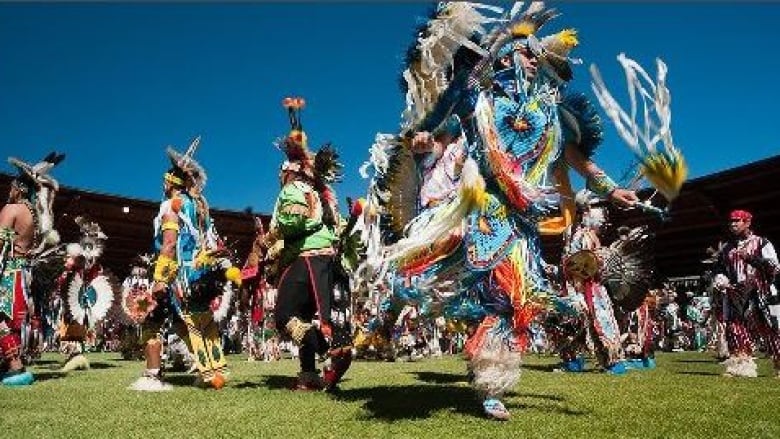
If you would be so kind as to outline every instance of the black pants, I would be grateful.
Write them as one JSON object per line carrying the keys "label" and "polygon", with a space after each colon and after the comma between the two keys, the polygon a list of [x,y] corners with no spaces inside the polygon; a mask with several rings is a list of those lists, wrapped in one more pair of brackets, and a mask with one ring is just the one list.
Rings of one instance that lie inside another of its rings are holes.
{"label": "black pants", "polygon": [[[311,322],[316,313],[322,325],[330,325],[330,321],[334,282],[334,257],[329,255],[299,256],[282,274],[278,282],[275,315],[276,327],[278,331],[285,331],[287,323],[295,316],[305,323]],[[306,372],[315,371],[315,357],[317,353],[323,354],[327,351],[328,345],[321,331],[313,328],[306,333],[301,342],[299,354],[301,371]]]}

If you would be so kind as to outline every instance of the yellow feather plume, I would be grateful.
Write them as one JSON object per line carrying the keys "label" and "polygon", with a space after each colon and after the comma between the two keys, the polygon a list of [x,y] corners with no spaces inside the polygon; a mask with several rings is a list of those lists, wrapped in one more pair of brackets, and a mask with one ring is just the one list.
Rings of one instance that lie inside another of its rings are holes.
{"label": "yellow feather plume", "polygon": [[577,30],[573,29],[565,29],[557,34],[559,42],[569,48],[573,48],[579,45]]}
{"label": "yellow feather plume", "polygon": [[225,272],[225,276],[226,280],[232,282],[237,286],[241,286],[242,282],[241,271],[236,267],[229,267]]}
{"label": "yellow feather plume", "polygon": [[528,21],[523,21],[518,23],[511,27],[510,31],[513,37],[526,37],[533,34],[537,29],[537,27],[535,23]]}
{"label": "yellow feather plume", "polygon": [[663,153],[657,152],[650,154],[644,158],[641,168],[641,170],[646,179],[670,202],[677,197],[683,184],[687,177],[688,170],[684,158],[678,150],[672,150]]}

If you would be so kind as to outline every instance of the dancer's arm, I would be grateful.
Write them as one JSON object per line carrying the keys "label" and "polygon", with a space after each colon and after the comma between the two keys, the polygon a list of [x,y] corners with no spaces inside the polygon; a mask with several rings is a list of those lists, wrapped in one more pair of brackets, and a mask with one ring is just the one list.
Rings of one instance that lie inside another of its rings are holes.
{"label": "dancer's arm", "polygon": [[574,168],[578,173],[586,179],[588,189],[592,190],[596,194],[608,197],[614,203],[628,207],[640,201],[634,191],[618,187],[595,162],[585,157],[575,145],[568,143],[565,148],[565,158],[568,164]]}
{"label": "dancer's arm", "polygon": [[173,209],[167,212],[163,215],[161,224],[162,238],[163,242],[158,256],[155,265],[153,277],[155,284],[152,291],[156,293],[163,291],[176,278],[178,266],[176,251],[179,229],[179,221],[177,212]]}

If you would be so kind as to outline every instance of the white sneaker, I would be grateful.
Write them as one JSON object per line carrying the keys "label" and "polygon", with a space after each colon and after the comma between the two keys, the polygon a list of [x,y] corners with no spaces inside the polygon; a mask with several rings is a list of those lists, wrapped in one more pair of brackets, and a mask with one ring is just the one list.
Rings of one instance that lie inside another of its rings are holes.
{"label": "white sneaker", "polygon": [[169,384],[163,382],[158,378],[146,376],[142,376],[127,388],[129,389],[138,391],[155,392],[168,391],[173,390],[173,386]]}
{"label": "white sneaker", "polygon": [[59,371],[66,373],[75,370],[87,370],[90,368],[90,364],[87,358],[82,354],[78,354],[69,359],[63,366]]}

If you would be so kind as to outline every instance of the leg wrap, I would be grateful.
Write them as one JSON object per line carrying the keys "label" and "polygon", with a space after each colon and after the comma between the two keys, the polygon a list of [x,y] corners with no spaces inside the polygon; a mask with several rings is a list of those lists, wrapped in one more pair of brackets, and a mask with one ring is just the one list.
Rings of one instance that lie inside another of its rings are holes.
{"label": "leg wrap", "polygon": [[738,354],[748,355],[752,354],[754,347],[750,334],[743,322],[736,320],[728,323],[727,328],[727,338],[729,351],[733,354]]}
{"label": "leg wrap", "polygon": [[512,347],[514,335],[508,327],[501,327],[501,321],[497,319],[492,327],[484,331],[478,331],[468,343],[467,352],[469,358],[468,367],[473,375],[472,384],[482,398],[492,398],[499,397],[505,392],[514,388],[520,377],[520,368],[522,357],[521,353]]}
{"label": "leg wrap", "polygon": [[285,328],[295,343],[300,346],[303,342],[303,340],[309,330],[313,328],[313,325],[309,323],[305,323],[296,317],[292,317],[288,322],[285,327]]}

